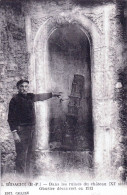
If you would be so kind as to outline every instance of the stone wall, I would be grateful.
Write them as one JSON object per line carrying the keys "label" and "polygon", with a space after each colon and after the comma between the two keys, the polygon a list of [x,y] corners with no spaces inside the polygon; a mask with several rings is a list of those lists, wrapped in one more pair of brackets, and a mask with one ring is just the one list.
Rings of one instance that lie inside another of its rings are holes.
{"label": "stone wall", "polygon": [[24,17],[22,11],[22,7],[20,3],[1,3],[0,12],[0,67],[1,71],[0,80],[0,89],[1,93],[0,98],[0,107],[1,115],[0,119],[1,129],[1,133],[0,137],[1,141],[1,150],[2,156],[1,154],[2,162],[2,172],[13,172],[15,167],[14,158],[15,160],[15,148],[13,138],[7,122],[8,110],[9,102],[13,95],[13,94],[17,93],[16,84],[19,79],[28,77],[28,55],[27,51],[26,42],[25,24]]}
{"label": "stone wall", "polygon": [[[123,29],[121,21],[122,15],[122,6],[109,0],[106,4],[92,3],[92,4],[72,0],[68,1],[36,1],[32,0],[28,2],[23,1],[21,4],[3,4],[1,8],[2,11],[0,20],[2,28],[1,37],[1,54],[4,58],[4,64],[1,63],[1,67],[3,71],[3,78],[1,75],[1,88],[3,95],[0,103],[2,107],[1,106],[4,124],[3,122],[2,132],[7,132],[7,141],[11,136],[7,123],[5,122],[7,119],[8,103],[13,93],[16,92],[15,84],[19,78],[28,78],[31,82],[30,90],[38,93],[51,90],[51,84],[47,85],[45,78],[50,82],[49,60],[48,56],[47,43],[50,36],[59,26],[68,23],[78,23],[83,32],[86,34],[89,40],[91,48],[91,69],[92,91],[93,118],[94,130],[94,164],[97,176],[111,177],[115,173],[118,177],[119,168],[125,164],[122,157],[125,152],[125,144],[124,138],[126,126],[125,122],[126,113],[124,109],[126,104],[126,82],[124,78],[126,77],[125,71],[126,69],[126,47],[124,50]],[[38,140],[38,144],[37,148],[43,150],[48,148],[49,131],[47,122],[49,109],[48,111],[49,102],[47,103],[38,103],[36,106],[37,114]],[[119,89],[120,82],[122,82],[122,89]],[[47,130],[42,132],[42,127]],[[13,140],[12,145],[14,146]]]}
{"label": "stone wall", "polygon": [[[41,2],[37,3],[34,0],[25,7],[28,14],[26,15],[27,23],[27,29],[31,32],[32,36],[28,36],[28,45],[30,42],[30,47],[29,49],[32,61],[30,65],[31,75],[29,71],[29,77],[31,80],[35,79],[33,82],[34,90],[37,92],[42,92],[45,86],[45,90],[50,90],[51,86],[42,85],[40,84],[45,83],[45,76],[49,82],[50,74],[48,66],[49,63],[48,58],[48,51],[46,47],[47,41],[51,34],[61,25],[68,23],[78,23],[85,32],[89,38],[91,46],[92,58],[91,72],[92,84],[93,121],[94,123],[94,150],[95,166],[99,171],[99,175],[109,177],[118,170],[122,163],[121,152],[122,147],[119,141],[119,138],[121,134],[121,125],[119,122],[119,102],[115,94],[115,89],[118,79],[118,71],[123,65],[123,60],[122,56],[123,48],[123,43],[122,26],[120,22],[121,13],[120,8],[114,3],[92,6],[94,5],[83,6],[75,4],[74,1],[70,1],[59,5],[55,1],[49,2]],[[38,123],[39,143],[38,147],[42,147],[42,149],[48,148],[48,142],[47,143],[43,141],[44,136],[48,140],[48,124],[46,124],[46,117],[43,124],[46,130],[42,136],[42,125],[39,121],[43,120],[44,116],[41,109],[41,102],[37,107],[38,117],[37,119]],[[48,113],[48,103],[45,107],[46,112]],[[43,79],[41,79],[41,75],[43,75]],[[32,68],[36,66],[36,69]]]}

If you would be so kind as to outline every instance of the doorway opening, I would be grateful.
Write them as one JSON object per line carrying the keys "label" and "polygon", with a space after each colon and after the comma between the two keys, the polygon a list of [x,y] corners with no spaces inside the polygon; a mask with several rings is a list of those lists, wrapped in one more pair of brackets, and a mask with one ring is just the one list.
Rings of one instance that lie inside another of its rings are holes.
{"label": "doorway opening", "polygon": [[56,99],[53,99],[50,104],[50,124],[49,131],[50,129],[49,144],[51,150],[72,151],[93,151],[93,145],[94,147],[93,138],[92,110],[91,78],[91,66],[90,45],[89,41],[85,33],[83,32],[78,24],[64,24],[55,30],[51,35],[48,41],[49,59],[49,68],[52,86],[52,91],[62,92],[62,97],[60,100]]}

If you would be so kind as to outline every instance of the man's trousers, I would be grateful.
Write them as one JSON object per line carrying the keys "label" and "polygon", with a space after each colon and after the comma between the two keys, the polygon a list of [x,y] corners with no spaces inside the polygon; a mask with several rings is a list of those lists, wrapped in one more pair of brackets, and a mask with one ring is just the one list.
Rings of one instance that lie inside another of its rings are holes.
{"label": "man's trousers", "polygon": [[22,173],[26,174],[26,175],[30,173],[31,161],[33,157],[33,143],[35,131],[35,126],[33,125],[29,125],[31,126],[20,126],[19,125],[18,130],[17,132],[21,140],[21,142],[20,143],[16,143],[16,154],[17,152],[16,161],[16,172],[18,173]]}

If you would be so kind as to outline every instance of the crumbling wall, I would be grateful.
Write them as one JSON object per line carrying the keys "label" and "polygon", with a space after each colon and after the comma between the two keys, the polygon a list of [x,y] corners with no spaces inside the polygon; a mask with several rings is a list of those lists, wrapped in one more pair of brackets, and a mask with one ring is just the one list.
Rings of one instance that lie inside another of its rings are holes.
{"label": "crumbling wall", "polygon": [[9,128],[7,120],[8,114],[8,110],[9,102],[13,95],[13,94],[17,93],[16,84],[19,79],[28,77],[28,55],[26,45],[25,24],[24,17],[22,11],[22,7],[20,3],[12,3],[6,2],[0,4],[0,60],[0,67],[1,71],[0,80],[0,92],[1,90],[0,99],[0,108],[1,114],[0,121],[1,127],[0,125],[1,131],[0,137],[1,143],[1,148],[2,172],[6,173],[7,172],[13,172],[15,168],[15,158],[16,154],[15,151],[15,147],[12,134]]}

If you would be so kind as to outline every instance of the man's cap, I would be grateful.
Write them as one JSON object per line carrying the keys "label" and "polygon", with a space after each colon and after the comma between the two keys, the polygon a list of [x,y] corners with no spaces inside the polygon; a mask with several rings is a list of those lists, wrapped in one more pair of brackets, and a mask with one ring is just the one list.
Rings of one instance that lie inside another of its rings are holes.
{"label": "man's cap", "polygon": [[29,81],[25,79],[22,79],[18,81],[16,85],[17,87],[23,83],[25,82],[29,84]]}

